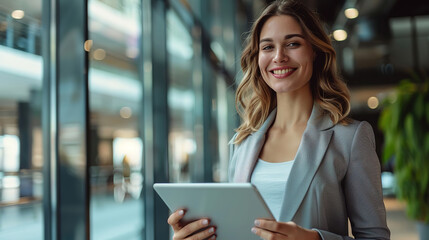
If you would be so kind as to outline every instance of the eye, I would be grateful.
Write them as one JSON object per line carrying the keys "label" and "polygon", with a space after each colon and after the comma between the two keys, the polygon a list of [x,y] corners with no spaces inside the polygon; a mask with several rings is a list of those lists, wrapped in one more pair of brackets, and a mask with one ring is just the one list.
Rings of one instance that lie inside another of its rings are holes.
{"label": "eye", "polygon": [[273,49],[273,46],[269,45],[264,45],[266,46],[263,46],[262,45],[261,50],[266,51]]}
{"label": "eye", "polygon": [[287,46],[287,47],[296,48],[300,46],[301,46],[301,44],[297,42],[290,42],[292,43],[288,43]]}

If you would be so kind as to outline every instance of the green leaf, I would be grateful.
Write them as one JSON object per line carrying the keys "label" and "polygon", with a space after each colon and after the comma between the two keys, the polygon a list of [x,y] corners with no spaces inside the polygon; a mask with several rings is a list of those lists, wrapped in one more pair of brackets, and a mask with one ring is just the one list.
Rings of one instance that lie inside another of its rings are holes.
{"label": "green leaf", "polygon": [[423,93],[419,93],[416,97],[415,103],[414,107],[415,113],[419,120],[423,118],[425,109],[424,102],[424,95]]}
{"label": "green leaf", "polygon": [[[429,171],[421,171],[421,182],[420,180],[421,186],[420,191],[423,192],[427,191],[427,190],[429,186]],[[428,203],[429,205],[429,202]]]}
{"label": "green leaf", "polygon": [[384,134],[384,144],[382,156],[385,161],[393,156],[395,159],[395,174],[397,190],[397,196],[407,202],[407,211],[410,217],[420,220],[426,219],[429,223],[429,78],[426,82],[420,81],[412,82],[408,80],[403,81],[398,85],[396,93],[396,101],[385,104],[380,116],[379,125]]}
{"label": "green leaf", "polygon": [[[426,124],[429,124],[429,104],[426,104],[425,108],[426,118]],[[429,95],[429,94],[425,93],[428,95]]]}
{"label": "green leaf", "polygon": [[424,149],[423,149],[425,157],[426,158],[428,159],[429,157],[429,132],[426,132],[424,140]]}
{"label": "green leaf", "polygon": [[415,120],[413,115],[409,113],[409,114],[406,115],[405,120],[405,134],[406,138],[410,140],[410,141],[407,142],[407,145],[412,148],[413,148],[413,146],[417,147],[419,144],[417,139],[416,138],[416,134],[415,123],[414,125]]}
{"label": "green leaf", "polygon": [[384,131],[386,131],[389,129],[392,117],[392,110],[390,106],[385,106],[382,112],[381,113],[378,124],[380,129]]}

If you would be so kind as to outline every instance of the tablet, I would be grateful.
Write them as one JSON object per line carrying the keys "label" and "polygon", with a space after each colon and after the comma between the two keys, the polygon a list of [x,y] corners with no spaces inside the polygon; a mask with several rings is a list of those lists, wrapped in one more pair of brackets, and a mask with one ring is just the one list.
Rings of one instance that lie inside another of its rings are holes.
{"label": "tablet", "polygon": [[182,208],[186,209],[185,221],[190,221],[206,217],[211,219],[211,224],[217,227],[216,231],[217,239],[228,240],[260,240],[260,237],[252,233],[251,229],[254,225],[254,220],[258,218],[275,219],[255,186],[249,183],[156,183],[153,187],[158,194],[172,212]]}

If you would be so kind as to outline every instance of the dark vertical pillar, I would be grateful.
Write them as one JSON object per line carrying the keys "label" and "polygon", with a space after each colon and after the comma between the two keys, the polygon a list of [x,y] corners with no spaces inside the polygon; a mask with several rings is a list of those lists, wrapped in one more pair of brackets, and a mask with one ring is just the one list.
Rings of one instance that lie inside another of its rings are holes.
{"label": "dark vertical pillar", "polygon": [[42,0],[42,6],[41,53],[43,61],[43,72],[42,103],[41,112],[42,116],[43,142],[43,194],[44,240],[57,240],[57,216],[56,212],[57,208],[56,179],[57,174],[56,171],[56,146],[57,132],[56,107],[57,103],[56,98],[57,93],[56,88],[56,48],[51,48],[51,46],[56,46],[56,11],[55,7],[56,0]]}
{"label": "dark vertical pillar", "polygon": [[143,0],[142,4],[143,8],[142,20],[143,24],[142,44],[143,54],[143,67],[141,76],[143,77],[143,121],[141,132],[143,133],[144,145],[144,170],[143,177],[145,175],[144,188],[145,240],[169,239],[169,227],[166,221],[169,213],[168,209],[153,189],[153,184],[157,182],[168,182],[168,119],[167,96],[168,85],[166,40],[166,2],[163,0]]}
{"label": "dark vertical pillar", "polygon": [[18,102],[18,127],[19,131],[20,151],[19,149],[20,155],[20,169],[31,169],[31,142],[32,136],[31,131],[30,106],[28,102]]}
{"label": "dark vertical pillar", "polygon": [[204,157],[206,146],[204,140],[205,135],[204,134],[204,98],[205,98],[203,90],[203,52],[202,45],[203,27],[200,21],[202,15],[201,9],[205,1],[195,1],[190,4],[192,5],[191,9],[195,9],[193,15],[194,21],[190,27],[190,31],[193,38],[193,51],[194,49],[192,72],[192,80],[193,90],[195,97],[195,103],[193,112],[194,124],[194,133],[196,144],[196,150],[189,162],[189,172],[192,182],[204,182],[204,168]]}
{"label": "dark vertical pillar", "polygon": [[202,88],[203,96],[203,136],[204,152],[202,162],[203,160],[203,182],[213,182],[213,159],[216,155],[217,151],[217,134],[216,129],[212,120],[213,98],[213,93],[216,89],[216,75],[211,66],[210,56],[211,52],[210,44],[211,42],[209,30],[211,25],[209,21],[211,18],[210,1],[201,1],[201,24],[202,30],[201,45],[202,67]]}
{"label": "dark vertical pillar", "polygon": [[58,130],[58,145],[57,170],[58,224],[58,239],[64,240],[71,239],[89,239],[89,180],[88,147],[89,143],[88,138],[88,64],[87,53],[84,49],[84,43],[87,39],[88,32],[87,27],[87,1],[56,0],[57,10],[56,18],[57,26],[56,44],[57,50],[56,54],[57,66],[57,86],[58,96],[57,100],[58,116],[57,122]]}
{"label": "dark vertical pillar", "polygon": [[87,75],[88,67],[87,54],[82,46],[87,38],[87,1],[49,0],[43,0],[42,29],[43,82],[42,117],[44,164],[43,170],[44,182],[43,204],[44,214],[44,232],[45,240],[89,239],[89,195],[88,162],[88,82]]}
{"label": "dark vertical pillar", "polygon": [[18,125],[19,133],[20,147],[19,151],[20,153],[19,157],[20,161],[19,171],[20,177],[20,197],[30,197],[33,195],[33,191],[32,176],[25,171],[32,168],[31,164],[32,140],[32,133],[30,108],[30,104],[27,102],[18,102]]}

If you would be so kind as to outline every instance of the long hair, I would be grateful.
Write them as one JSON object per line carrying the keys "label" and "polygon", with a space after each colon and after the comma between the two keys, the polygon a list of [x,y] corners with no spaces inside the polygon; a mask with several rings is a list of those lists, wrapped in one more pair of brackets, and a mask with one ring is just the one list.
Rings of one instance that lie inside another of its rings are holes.
{"label": "long hair", "polygon": [[259,40],[263,25],[271,16],[287,15],[292,17],[298,22],[302,29],[306,39],[312,46],[316,56],[313,66],[313,72],[310,82],[311,91],[314,99],[320,106],[323,112],[329,115],[334,124],[340,123],[345,125],[351,121],[347,117],[350,111],[350,95],[347,87],[340,77],[337,71],[336,60],[336,53],[327,34],[325,32],[316,13],[311,11],[301,3],[291,0],[283,0],[274,2],[268,6],[254,23],[246,40],[246,44],[241,57],[241,65],[243,72],[243,78],[236,91],[236,108],[242,120],[241,125],[236,129],[237,135],[235,139],[235,143],[240,143],[250,134],[258,130],[267,118],[269,114],[277,105],[276,94],[265,82],[262,77],[258,64]]}

